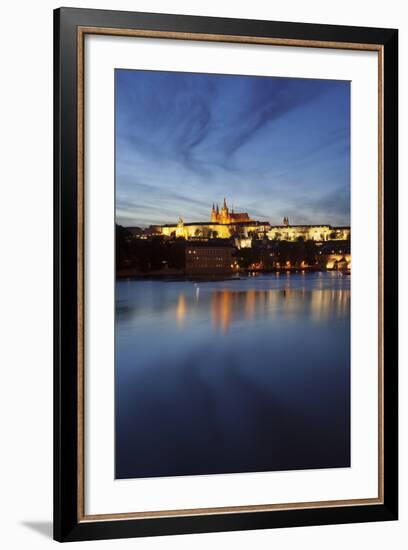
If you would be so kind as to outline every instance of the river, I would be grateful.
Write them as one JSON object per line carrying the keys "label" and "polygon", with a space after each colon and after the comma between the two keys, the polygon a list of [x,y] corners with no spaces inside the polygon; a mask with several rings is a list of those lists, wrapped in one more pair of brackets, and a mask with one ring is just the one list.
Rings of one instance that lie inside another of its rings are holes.
{"label": "river", "polygon": [[135,280],[121,280],[116,283],[115,391],[115,478],[126,478],[340,467],[348,467],[350,461],[350,277],[336,272],[320,273],[275,273],[240,279],[210,282]]}

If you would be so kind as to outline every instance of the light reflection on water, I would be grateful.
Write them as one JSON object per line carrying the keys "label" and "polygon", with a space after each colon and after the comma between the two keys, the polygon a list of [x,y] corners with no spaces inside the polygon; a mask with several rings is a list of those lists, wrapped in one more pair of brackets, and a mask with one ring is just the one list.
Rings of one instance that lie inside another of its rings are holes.
{"label": "light reflection on water", "polygon": [[335,273],[292,275],[267,275],[249,279],[206,282],[119,281],[116,292],[116,477],[132,477],[274,470],[300,468],[347,466],[349,462],[349,361],[350,279]]}
{"label": "light reflection on water", "polygon": [[[349,313],[350,290],[307,290],[303,289],[263,290],[224,290],[211,289],[210,295],[200,301],[199,295],[200,287],[195,290],[195,298],[186,296],[183,290],[179,293],[177,303],[174,308],[174,315],[177,320],[177,326],[182,329],[186,328],[189,317],[194,318],[196,311],[203,307],[209,307],[211,312],[211,326],[222,334],[227,334],[231,323],[244,321],[251,322],[257,317],[266,318],[278,313],[282,316],[289,316],[298,310],[301,305],[313,321],[323,321],[328,319],[332,316],[340,317]],[[209,304],[203,303],[205,299]]]}

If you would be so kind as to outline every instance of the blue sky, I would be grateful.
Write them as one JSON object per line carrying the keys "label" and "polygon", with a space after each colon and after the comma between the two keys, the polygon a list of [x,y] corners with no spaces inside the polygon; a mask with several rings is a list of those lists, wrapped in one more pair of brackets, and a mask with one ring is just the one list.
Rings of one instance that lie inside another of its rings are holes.
{"label": "blue sky", "polygon": [[343,81],[125,70],[117,69],[115,74],[116,200],[116,222],[124,226],[174,223],[180,215],[186,222],[208,221],[212,202],[222,202],[223,198],[238,211],[248,212],[252,218],[279,224],[286,215],[292,223],[327,223],[335,225],[350,224],[350,83]]}

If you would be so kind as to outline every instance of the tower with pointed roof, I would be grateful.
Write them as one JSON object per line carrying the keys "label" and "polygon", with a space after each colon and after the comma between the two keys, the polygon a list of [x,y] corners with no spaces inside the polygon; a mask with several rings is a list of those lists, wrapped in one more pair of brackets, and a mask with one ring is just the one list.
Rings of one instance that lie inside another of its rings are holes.
{"label": "tower with pointed roof", "polygon": [[221,210],[220,218],[220,222],[224,224],[229,223],[230,219],[229,218],[229,210],[226,201],[225,197],[224,199],[223,206]]}
{"label": "tower with pointed roof", "polygon": [[211,214],[211,223],[217,223],[218,219],[217,218],[217,213],[214,202],[212,207]]}

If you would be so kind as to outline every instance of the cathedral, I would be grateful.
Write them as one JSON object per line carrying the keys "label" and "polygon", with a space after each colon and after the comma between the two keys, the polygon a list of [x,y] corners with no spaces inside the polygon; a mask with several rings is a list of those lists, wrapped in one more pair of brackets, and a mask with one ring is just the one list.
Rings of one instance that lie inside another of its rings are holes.
{"label": "cathedral", "polygon": [[225,197],[222,208],[220,210],[218,205],[213,204],[211,212],[211,223],[230,224],[240,222],[248,222],[252,220],[247,213],[234,213],[234,209],[229,210],[229,208],[227,205]]}

